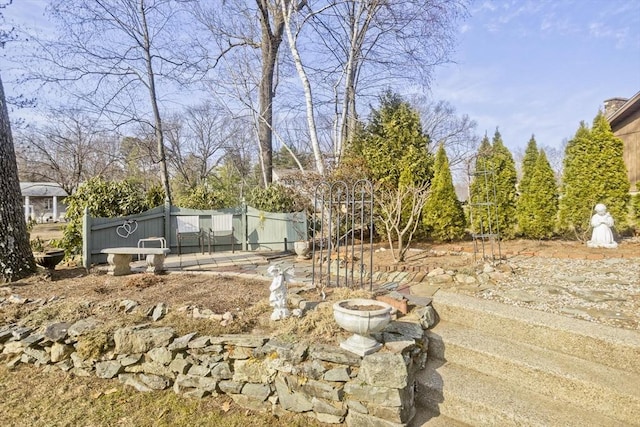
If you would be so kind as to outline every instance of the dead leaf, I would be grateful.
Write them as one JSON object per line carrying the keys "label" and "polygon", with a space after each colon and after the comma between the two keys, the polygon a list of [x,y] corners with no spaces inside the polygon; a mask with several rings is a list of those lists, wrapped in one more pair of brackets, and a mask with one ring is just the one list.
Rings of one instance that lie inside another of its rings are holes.
{"label": "dead leaf", "polygon": [[225,413],[229,411],[231,408],[231,402],[229,401],[225,401],[221,406],[221,408]]}

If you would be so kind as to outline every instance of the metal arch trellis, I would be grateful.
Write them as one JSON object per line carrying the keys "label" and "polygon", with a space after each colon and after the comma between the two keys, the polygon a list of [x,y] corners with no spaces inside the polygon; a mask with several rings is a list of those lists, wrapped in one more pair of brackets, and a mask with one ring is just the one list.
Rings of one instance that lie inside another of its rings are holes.
{"label": "metal arch trellis", "polygon": [[343,286],[364,287],[367,280],[371,291],[373,284],[372,274],[368,273],[365,262],[366,250],[368,246],[369,266],[373,269],[373,210],[374,196],[372,183],[367,180],[358,180],[351,187],[344,181],[322,182],[316,186],[314,196],[314,218],[312,256],[312,281],[317,286]]}
{"label": "metal arch trellis", "polygon": [[[483,164],[476,168],[477,169],[474,173],[470,173],[469,180],[471,186],[471,176],[477,182],[478,190],[477,198],[474,200],[471,193],[471,188],[469,188],[469,210],[470,224],[473,230],[472,235],[474,247],[474,260],[478,261],[479,252],[481,251],[483,261],[488,259],[493,261],[502,259],[500,240],[501,240],[499,221],[499,216],[497,198],[496,179],[495,172],[485,158]],[[485,248],[488,242],[489,248]],[[480,162],[480,158],[476,160]],[[497,249],[497,257],[495,252]]]}

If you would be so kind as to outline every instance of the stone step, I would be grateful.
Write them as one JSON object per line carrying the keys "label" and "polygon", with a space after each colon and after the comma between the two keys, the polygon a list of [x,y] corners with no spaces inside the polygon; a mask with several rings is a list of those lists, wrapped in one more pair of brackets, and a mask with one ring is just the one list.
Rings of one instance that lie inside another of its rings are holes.
{"label": "stone step", "polygon": [[471,425],[451,418],[425,407],[416,407],[416,414],[407,426],[410,427],[472,427]]}
{"label": "stone step", "polygon": [[433,305],[440,318],[453,323],[461,324],[497,337],[503,337],[574,356],[621,370],[640,374],[640,332],[611,327],[555,314],[507,305],[493,301],[480,299],[452,292],[438,291],[434,296]]}
{"label": "stone step", "polygon": [[428,332],[429,342],[429,357],[448,361],[521,386],[544,395],[565,401],[579,407],[608,415],[626,425],[640,422],[640,374],[624,371],[535,346],[489,335],[462,325],[441,321],[437,326]]}
{"label": "stone step", "polygon": [[608,427],[622,425],[619,421],[607,416],[574,406],[562,400],[547,397],[501,379],[462,367],[452,363],[444,362],[434,358],[428,361],[425,369],[418,376],[418,389],[416,393],[417,405],[454,420],[476,426],[525,426]]}

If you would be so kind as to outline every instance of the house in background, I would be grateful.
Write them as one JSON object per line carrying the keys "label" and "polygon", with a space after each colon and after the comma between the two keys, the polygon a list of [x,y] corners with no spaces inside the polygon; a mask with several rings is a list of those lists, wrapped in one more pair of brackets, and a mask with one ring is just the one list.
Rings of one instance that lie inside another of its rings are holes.
{"label": "house in background", "polygon": [[620,98],[614,98],[604,101],[604,113],[610,124],[614,135],[621,139],[624,145],[624,149],[623,154],[628,173],[632,193],[640,191],[640,91],[630,99]]}
{"label": "house in background", "polygon": [[37,222],[57,222],[64,219],[66,208],[64,200],[68,195],[66,191],[56,183],[48,182],[21,182],[20,185],[26,222],[33,220]]}

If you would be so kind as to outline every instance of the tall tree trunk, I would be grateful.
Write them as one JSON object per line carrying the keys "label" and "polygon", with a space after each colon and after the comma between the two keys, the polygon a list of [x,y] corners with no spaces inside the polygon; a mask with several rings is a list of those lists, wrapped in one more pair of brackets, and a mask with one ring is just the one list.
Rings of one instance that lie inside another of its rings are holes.
{"label": "tall tree trunk", "polygon": [[272,183],[273,137],[273,100],[275,96],[274,81],[276,63],[284,29],[284,23],[282,13],[276,0],[272,5],[269,0],[256,0],[258,5],[262,36],[261,41],[261,57],[262,61],[261,72],[261,78],[259,86],[259,102],[258,135],[263,173],[263,178],[265,187]]}
{"label": "tall tree trunk", "polygon": [[148,30],[144,1],[140,0],[140,11],[142,22],[142,27],[144,34],[143,44],[144,48],[148,82],[148,87],[154,118],[154,128],[157,148],[160,164],[161,181],[165,192],[165,202],[171,204],[172,200],[167,163],[166,152],[164,145],[164,135],[155,86],[155,77],[150,49],[150,36]]}
{"label": "tall tree trunk", "polygon": [[309,132],[317,172],[322,176],[324,175],[324,163],[318,139],[314,113],[313,96],[310,83],[305,69],[302,63],[302,59],[297,47],[297,39],[293,34],[291,27],[291,20],[293,12],[302,7],[307,2],[302,2],[299,6],[292,2],[287,5],[284,1],[281,5],[284,18],[286,32],[288,41],[297,71],[302,84],[306,103],[306,113]]}
{"label": "tall tree trunk", "polygon": [[3,188],[0,194],[0,283],[10,282],[29,276],[36,270],[35,261],[30,247],[22,201],[16,159],[9,120],[7,107],[2,82],[0,77],[0,178]]}

